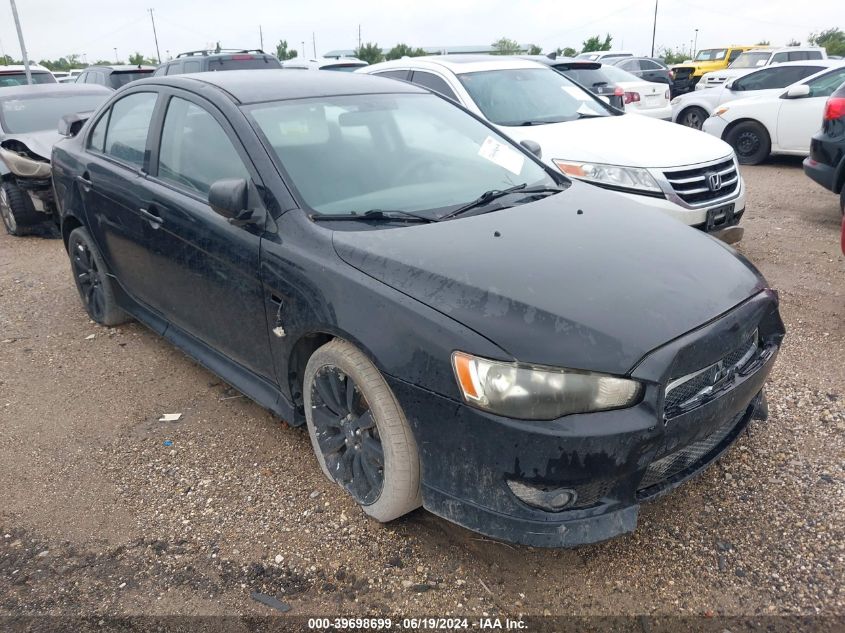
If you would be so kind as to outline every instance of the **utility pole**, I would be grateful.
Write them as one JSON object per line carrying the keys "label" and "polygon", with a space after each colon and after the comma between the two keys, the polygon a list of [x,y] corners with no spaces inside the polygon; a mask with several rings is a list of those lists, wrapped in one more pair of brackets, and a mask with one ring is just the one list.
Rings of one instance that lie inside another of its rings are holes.
{"label": "utility pole", "polygon": [[651,57],[654,57],[655,49],[656,28],[656,24],[658,8],[658,0],[655,0],[655,5],[653,26],[653,30],[651,52]]}
{"label": "utility pole", "polygon": [[699,30],[697,27],[695,30],[694,46],[693,57],[694,58],[697,52],[697,42]]}
{"label": "utility pole", "polygon": [[32,84],[32,79],[30,69],[28,54],[26,49],[21,27],[16,5],[15,0],[10,0],[11,6],[22,54],[27,84]]}
{"label": "utility pole", "polygon": [[315,59],[317,58],[316,49],[316,43],[315,34],[316,33],[312,32],[312,44],[313,54]]}
{"label": "utility pole", "polygon": [[305,46],[305,41],[301,41],[303,58],[307,60],[307,52]]}
{"label": "utility pole", "polygon": [[149,12],[151,17],[152,25],[156,47],[157,59],[158,63],[160,64],[162,60],[161,59],[155,24],[153,12],[154,10],[150,7]]}
{"label": "utility pole", "polygon": [[361,26],[359,23],[358,28],[358,47],[359,51],[362,45],[361,32]]}
{"label": "utility pole", "polygon": [[259,25],[260,44],[260,48],[263,52],[264,49],[263,40],[263,32],[262,27],[263,26]]}
{"label": "utility pole", "polygon": [[116,65],[119,61],[118,58],[117,48],[115,47],[113,49],[114,51],[115,57],[115,61]]}

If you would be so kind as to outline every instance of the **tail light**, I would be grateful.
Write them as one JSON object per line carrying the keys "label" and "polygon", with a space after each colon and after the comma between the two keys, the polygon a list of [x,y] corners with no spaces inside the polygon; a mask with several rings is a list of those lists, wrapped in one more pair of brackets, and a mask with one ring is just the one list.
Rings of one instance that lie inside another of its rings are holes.
{"label": "tail light", "polygon": [[617,86],[614,91],[614,96],[621,97],[625,95],[624,91],[621,87]]}
{"label": "tail light", "polygon": [[830,97],[826,103],[823,119],[825,121],[830,121],[845,117],[845,97]]}
{"label": "tail light", "polygon": [[641,99],[639,92],[624,92],[624,103],[626,104],[635,103],[639,103]]}
{"label": "tail light", "polygon": [[664,94],[664,96],[666,100],[670,100],[671,98],[671,94],[669,89],[667,89]]}

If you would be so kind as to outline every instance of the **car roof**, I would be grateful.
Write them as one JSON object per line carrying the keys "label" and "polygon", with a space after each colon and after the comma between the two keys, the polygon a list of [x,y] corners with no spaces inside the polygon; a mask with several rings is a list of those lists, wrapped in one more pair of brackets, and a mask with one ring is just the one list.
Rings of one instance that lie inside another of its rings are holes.
{"label": "car roof", "polygon": [[347,73],[323,72],[295,72],[283,69],[270,69],[258,71],[249,69],[220,72],[194,73],[146,78],[134,81],[131,85],[135,86],[156,84],[173,86],[195,92],[203,86],[215,87],[226,93],[235,102],[242,104],[343,95],[406,93],[429,93],[424,88],[384,78]]}
{"label": "car roof", "polygon": [[[5,72],[25,72],[25,66],[22,64],[16,64],[14,65],[0,65],[0,73]],[[38,64],[30,64],[30,72],[48,73],[51,72],[47,68]]]}
{"label": "car roof", "polygon": [[106,69],[118,72],[122,72],[142,70],[155,70],[156,66],[146,65],[91,65],[83,70],[94,69]]}
{"label": "car roof", "polygon": [[38,84],[7,87],[0,90],[0,99],[9,99],[32,98],[39,96],[67,96],[73,94],[79,95],[90,94],[101,94],[110,95],[114,92],[104,86],[93,84],[59,83],[51,83],[49,84]]}
{"label": "car roof", "polygon": [[365,73],[369,71],[392,68],[406,68],[411,67],[436,69],[441,68],[457,74],[502,69],[518,69],[543,67],[538,62],[514,56],[480,55],[454,55],[424,56],[394,60],[373,65],[355,72]]}

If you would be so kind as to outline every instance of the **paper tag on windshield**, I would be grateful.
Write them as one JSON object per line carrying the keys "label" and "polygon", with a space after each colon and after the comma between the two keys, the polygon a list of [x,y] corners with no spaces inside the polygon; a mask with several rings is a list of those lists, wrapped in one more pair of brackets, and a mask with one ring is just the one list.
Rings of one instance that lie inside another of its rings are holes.
{"label": "paper tag on windshield", "polygon": [[516,175],[521,173],[525,160],[524,156],[507,146],[488,136],[482,144],[478,152],[478,155],[506,169]]}

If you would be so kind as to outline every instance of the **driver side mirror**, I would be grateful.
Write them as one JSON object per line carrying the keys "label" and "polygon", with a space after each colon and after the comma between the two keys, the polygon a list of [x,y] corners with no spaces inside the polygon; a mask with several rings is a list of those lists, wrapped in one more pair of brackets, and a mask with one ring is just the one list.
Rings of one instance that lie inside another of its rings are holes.
{"label": "driver side mirror", "polygon": [[726,82],[725,81],[724,88],[728,90],[739,90],[739,88],[734,88],[734,86],[735,80],[730,80]]}
{"label": "driver side mirror", "polygon": [[521,146],[533,154],[536,158],[541,159],[542,157],[542,149],[539,143],[535,141],[531,140],[524,140],[520,142]]}
{"label": "driver side mirror", "polygon": [[80,114],[82,113],[64,115],[59,121],[57,131],[61,136],[69,138],[75,137],[88,119],[90,113]]}
{"label": "driver side mirror", "polygon": [[211,186],[208,193],[208,202],[213,211],[226,218],[233,224],[244,224],[252,219],[253,213],[249,208],[249,188],[247,179],[223,179],[215,181]]}
{"label": "driver side mirror", "polygon": [[786,91],[782,98],[792,99],[802,98],[810,96],[811,92],[810,86],[806,84],[799,84],[801,85],[793,86]]}

